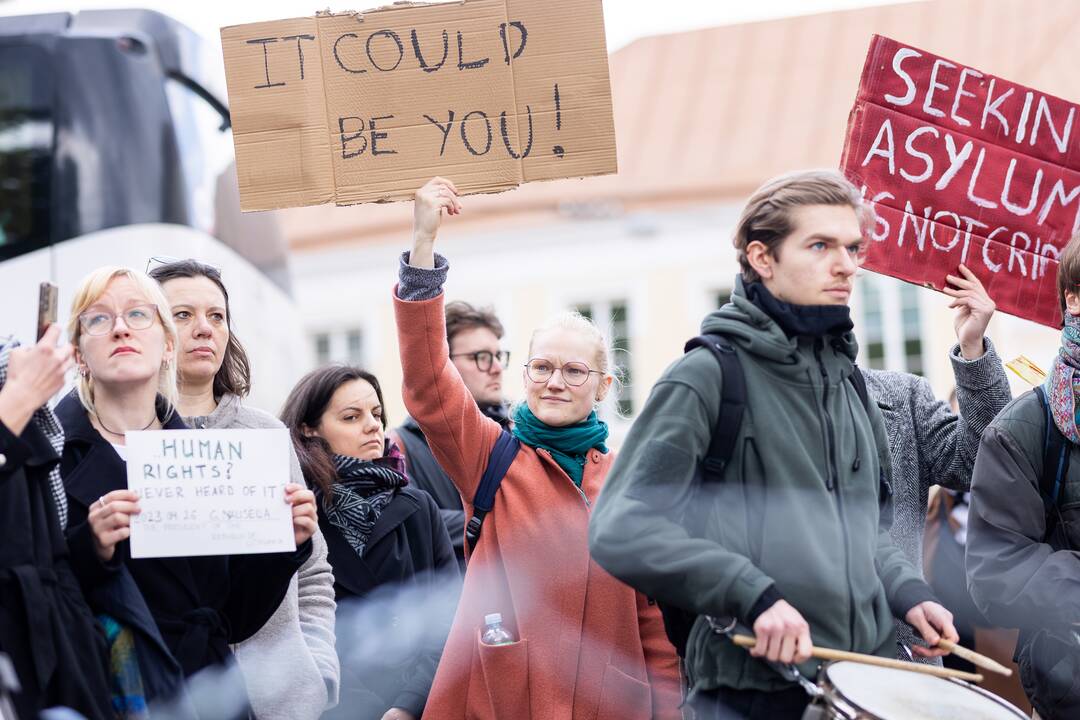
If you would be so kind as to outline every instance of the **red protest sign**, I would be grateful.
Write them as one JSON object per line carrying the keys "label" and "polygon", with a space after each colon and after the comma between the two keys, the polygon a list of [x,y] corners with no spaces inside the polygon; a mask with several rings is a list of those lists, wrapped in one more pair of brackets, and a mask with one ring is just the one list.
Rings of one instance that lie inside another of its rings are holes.
{"label": "red protest sign", "polygon": [[979,276],[1000,310],[1056,328],[1062,325],[1056,287],[1057,256],[1080,226],[1080,144],[1077,105],[880,36],[873,36],[854,107],[850,113],[841,169],[875,206],[878,216],[865,266],[874,271],[938,289],[945,285],[945,277],[963,263]]}

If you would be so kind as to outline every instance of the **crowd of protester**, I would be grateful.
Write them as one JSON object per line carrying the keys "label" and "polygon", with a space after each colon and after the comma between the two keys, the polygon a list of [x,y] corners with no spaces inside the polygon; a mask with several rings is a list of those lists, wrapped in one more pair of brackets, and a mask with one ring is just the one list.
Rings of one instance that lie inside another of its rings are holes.
{"label": "crowd of protester", "polygon": [[[985,622],[1021,630],[1015,656],[1026,695],[1042,719],[1080,717],[1080,520],[1080,462],[1069,463],[1080,442],[1080,238],[1061,251],[1058,284],[1064,323],[1061,352],[1045,385],[1012,400],[1001,360],[985,332],[996,307],[975,274],[962,265],[948,278],[957,342],[948,352],[956,383],[956,409],[937,399],[922,377],[859,368],[849,301],[875,216],[854,187],[834,171],[784,175],[765,184],[748,200],[732,239],[741,269],[730,302],[703,320],[700,335],[657,381],[616,457],[601,408],[618,392],[619,372],[602,329],[579,313],[558,314],[530,332],[528,356],[520,362],[525,398],[511,405],[502,389],[510,358],[494,311],[443,299],[450,261],[434,249],[442,221],[463,211],[454,183],[437,177],[415,192],[413,242],[400,257],[393,293],[407,418],[391,431],[380,380],[362,367],[320,366],[296,382],[278,418],[248,403],[252,363],[234,331],[226,277],[195,259],[159,263],[147,272],[115,266],[96,267],[75,289],[64,343],[55,324],[36,343],[0,342],[0,654],[0,717],[30,720],[64,707],[84,718],[451,720],[800,718],[814,699],[778,667],[816,678],[815,645],[936,666],[970,622],[951,613],[962,600]],[[142,501],[127,485],[126,434],[137,430],[276,429],[289,431],[287,502],[295,551],[163,558],[132,557],[129,538]],[[953,561],[961,590],[942,597],[923,577],[924,528],[930,507],[932,534],[969,501],[965,562]],[[757,638],[748,651],[716,629],[729,622]]]}

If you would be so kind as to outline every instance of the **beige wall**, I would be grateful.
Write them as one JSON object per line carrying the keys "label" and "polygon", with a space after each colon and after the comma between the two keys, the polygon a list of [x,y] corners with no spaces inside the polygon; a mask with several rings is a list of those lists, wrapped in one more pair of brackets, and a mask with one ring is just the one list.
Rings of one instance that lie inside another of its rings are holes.
{"label": "beige wall", "polygon": [[[641,408],[653,383],[680,352],[685,340],[697,333],[701,319],[712,308],[717,290],[731,287],[736,270],[735,256],[728,239],[739,208],[732,206],[705,206],[597,220],[573,220],[514,232],[512,238],[490,231],[460,234],[440,244],[451,265],[446,297],[494,305],[507,329],[506,346],[513,352],[505,386],[509,399],[521,398],[521,366],[527,358],[529,331],[553,313],[584,302],[625,300],[629,305],[631,342],[629,362],[633,375],[632,395],[635,408]],[[392,423],[405,416],[399,393],[401,377],[390,292],[396,278],[397,256],[406,246],[405,239],[294,255],[295,291],[308,333],[360,328],[364,337],[363,363],[383,381]],[[945,398],[954,383],[947,354],[954,341],[952,312],[944,295],[919,289],[926,374],[938,395]],[[1022,353],[1047,370],[1058,343],[1058,333],[1018,319],[998,315],[989,332],[1006,360]],[[860,291],[852,298],[857,333],[861,332]],[[627,423],[614,418],[614,442],[624,434]],[[1010,373],[1016,391],[1026,387]]]}

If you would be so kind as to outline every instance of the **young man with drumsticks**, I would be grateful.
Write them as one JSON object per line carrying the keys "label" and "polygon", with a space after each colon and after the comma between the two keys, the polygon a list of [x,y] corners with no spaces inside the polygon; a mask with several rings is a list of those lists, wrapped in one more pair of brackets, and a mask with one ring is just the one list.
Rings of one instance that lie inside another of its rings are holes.
{"label": "young man with drumsticks", "polygon": [[[660,602],[698,614],[686,643],[686,668],[693,688],[692,703],[699,718],[800,718],[809,700],[802,688],[784,679],[759,659],[800,664],[803,674],[813,678],[816,666],[808,663],[814,645],[891,657],[895,648],[893,616],[905,618],[932,647],[941,638],[957,640],[951,617],[889,536],[890,454],[881,412],[851,378],[857,349],[847,306],[873,216],[853,186],[833,171],[790,174],[767,182],[750,198],[736,229],[734,241],[742,271],[730,303],[704,319],[703,334],[720,335],[724,351],[737,355],[745,385],[745,411],[720,483],[702,483],[699,469],[709,450],[726,380],[712,351],[702,347],[689,352],[665,372],[631,430],[591,519],[591,548],[596,561],[614,575]],[[753,630],[758,642],[749,653],[713,631],[712,619],[733,618]],[[940,649],[917,647],[916,654],[941,655]]]}

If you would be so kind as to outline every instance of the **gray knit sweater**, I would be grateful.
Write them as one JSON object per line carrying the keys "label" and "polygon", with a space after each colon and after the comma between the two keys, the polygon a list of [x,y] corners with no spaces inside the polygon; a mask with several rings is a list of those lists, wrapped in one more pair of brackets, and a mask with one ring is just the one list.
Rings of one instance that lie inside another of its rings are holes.
{"label": "gray knit sweater", "polygon": [[[894,517],[891,534],[896,545],[901,548],[918,570],[922,572],[922,551],[929,488],[936,484],[954,490],[968,490],[982,432],[1012,398],[1003,365],[992,344],[987,337],[984,356],[974,361],[964,360],[957,344],[950,352],[956,384],[959,415],[954,414],[947,403],[938,399],[925,379],[912,374],[864,369],[869,394],[881,409],[886,425],[893,465]],[[896,620],[898,644],[909,645],[915,644],[915,633],[904,621]],[[898,658],[909,659],[906,653],[898,646]]]}
{"label": "gray knit sweater", "polygon": [[[335,648],[335,613],[336,607],[332,569],[327,559],[327,547],[321,532],[316,528],[311,556],[292,579],[286,596],[270,620],[251,638],[232,647],[244,677],[255,715],[261,720],[315,720],[327,709],[337,704],[340,674],[339,660]],[[284,427],[281,422],[264,411],[244,406],[238,397],[228,394],[223,396],[214,412],[208,416],[185,418],[185,425],[197,428],[265,429]],[[290,445],[291,482],[306,485],[297,458]]]}

